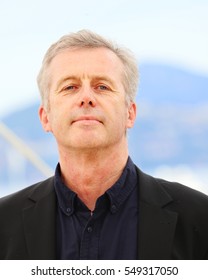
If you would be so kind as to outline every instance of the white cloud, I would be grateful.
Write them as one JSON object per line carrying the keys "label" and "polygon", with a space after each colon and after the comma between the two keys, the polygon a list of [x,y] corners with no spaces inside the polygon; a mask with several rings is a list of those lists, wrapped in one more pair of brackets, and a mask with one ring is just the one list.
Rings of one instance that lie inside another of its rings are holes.
{"label": "white cloud", "polygon": [[193,171],[189,166],[183,165],[178,165],[173,167],[167,166],[163,165],[165,166],[160,166],[152,172],[153,176],[159,177],[167,180],[170,181],[178,182],[192,188],[205,193],[208,194],[208,186],[207,171],[207,167],[203,169],[201,168],[197,169],[196,167]]}

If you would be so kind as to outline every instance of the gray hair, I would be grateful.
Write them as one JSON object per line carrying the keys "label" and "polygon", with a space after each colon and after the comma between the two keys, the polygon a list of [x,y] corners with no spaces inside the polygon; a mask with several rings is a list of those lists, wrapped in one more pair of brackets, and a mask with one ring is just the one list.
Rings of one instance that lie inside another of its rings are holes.
{"label": "gray hair", "polygon": [[49,48],[44,57],[40,71],[37,78],[38,87],[41,95],[42,103],[47,107],[48,104],[49,86],[50,81],[48,73],[48,68],[51,62],[56,55],[63,51],[67,49],[74,48],[95,48],[104,47],[110,50],[116,54],[123,64],[124,68],[124,75],[123,84],[126,94],[126,98],[127,104],[134,102],[137,91],[138,85],[138,71],[137,62],[134,56],[131,51],[123,47],[118,46],[116,43],[112,42],[93,32],[86,30],[82,30],[75,33],[71,33],[66,35],[62,37]]}

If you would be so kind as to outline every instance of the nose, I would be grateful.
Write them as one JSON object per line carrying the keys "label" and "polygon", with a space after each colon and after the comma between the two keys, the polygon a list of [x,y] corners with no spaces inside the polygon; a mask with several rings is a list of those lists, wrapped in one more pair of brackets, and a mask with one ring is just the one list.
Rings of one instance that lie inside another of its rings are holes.
{"label": "nose", "polygon": [[82,107],[95,107],[96,105],[96,101],[93,91],[88,87],[84,88],[79,92],[79,106]]}

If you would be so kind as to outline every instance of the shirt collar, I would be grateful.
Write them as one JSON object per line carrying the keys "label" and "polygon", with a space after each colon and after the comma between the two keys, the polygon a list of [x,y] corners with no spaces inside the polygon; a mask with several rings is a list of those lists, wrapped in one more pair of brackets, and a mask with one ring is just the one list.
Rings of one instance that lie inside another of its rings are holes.
{"label": "shirt collar", "polygon": [[137,175],[135,166],[130,157],[129,157],[127,161],[126,165],[120,177],[114,185],[109,189],[106,192],[109,197],[111,204],[110,202],[111,212],[113,213],[117,212],[119,209],[127,199],[130,194],[134,189],[136,187],[137,181]]}
{"label": "shirt collar", "polygon": [[[129,157],[127,161],[126,165],[120,177],[117,181],[112,187],[107,190],[105,194],[98,199],[97,204],[100,204],[101,201],[104,201],[103,196],[107,196],[110,203],[108,203],[110,210],[112,214],[116,213],[126,200],[135,187],[137,183],[137,176],[135,166],[130,157]],[[58,204],[62,211],[68,216],[74,213],[75,200],[77,197],[76,193],[74,192],[68,187],[63,183],[61,176],[60,164],[58,163],[56,168],[55,175],[55,191],[57,196]]]}

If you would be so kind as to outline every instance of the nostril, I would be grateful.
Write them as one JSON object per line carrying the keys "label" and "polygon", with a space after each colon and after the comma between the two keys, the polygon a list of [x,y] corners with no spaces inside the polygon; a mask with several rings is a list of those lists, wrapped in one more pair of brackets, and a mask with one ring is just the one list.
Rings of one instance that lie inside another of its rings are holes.
{"label": "nostril", "polygon": [[87,106],[87,104],[91,106],[93,106],[93,102],[91,100],[87,102],[83,101],[81,101],[81,106],[84,106],[86,104]]}

